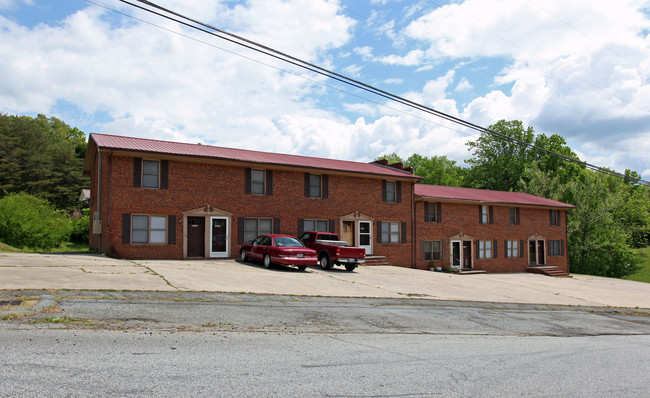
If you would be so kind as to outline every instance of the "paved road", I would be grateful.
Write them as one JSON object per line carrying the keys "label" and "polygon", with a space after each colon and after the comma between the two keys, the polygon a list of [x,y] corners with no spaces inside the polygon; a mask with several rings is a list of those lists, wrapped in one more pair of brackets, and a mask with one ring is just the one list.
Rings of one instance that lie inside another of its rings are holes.
{"label": "paved road", "polygon": [[[47,326],[52,318],[59,318],[59,327],[68,327],[98,329],[132,329],[174,331],[180,330],[285,333],[348,333],[476,335],[511,336],[581,336],[650,334],[650,311],[567,306],[437,301],[418,299],[390,299],[344,298],[193,292],[143,292],[63,291],[47,293],[40,291],[0,292],[0,300],[8,301],[22,298],[26,304],[45,303],[32,314],[0,322],[2,328]],[[15,313],[22,308],[29,314],[29,307],[20,307],[16,301],[14,306],[6,308],[0,315]],[[39,298],[34,302],[27,301],[29,297]]]}
{"label": "paved road", "polygon": [[[3,396],[154,396],[312,397],[549,396],[558,397],[646,397],[650,370],[650,314],[612,309],[480,303],[440,302],[427,300],[331,298],[200,293],[79,292],[56,291],[42,296],[52,306],[32,315],[0,321],[0,384]],[[4,298],[16,301],[17,294],[40,292],[4,292]]]}

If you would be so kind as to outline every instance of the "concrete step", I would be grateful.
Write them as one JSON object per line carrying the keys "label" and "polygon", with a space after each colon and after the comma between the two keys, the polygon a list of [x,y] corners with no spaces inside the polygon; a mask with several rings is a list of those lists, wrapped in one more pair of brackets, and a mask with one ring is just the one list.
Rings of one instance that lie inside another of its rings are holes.
{"label": "concrete step", "polygon": [[364,265],[369,266],[385,266],[390,265],[387,261],[385,256],[380,256],[368,255],[365,257],[366,261]]}
{"label": "concrete step", "polygon": [[559,267],[553,266],[533,266],[527,268],[527,272],[536,273],[556,277],[562,277],[571,278],[572,276],[568,273],[559,269]]}

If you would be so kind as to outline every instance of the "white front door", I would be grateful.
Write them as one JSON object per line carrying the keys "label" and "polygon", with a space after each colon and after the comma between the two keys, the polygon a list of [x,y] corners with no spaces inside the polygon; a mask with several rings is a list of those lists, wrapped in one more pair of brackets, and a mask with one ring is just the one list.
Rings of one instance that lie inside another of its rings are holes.
{"label": "white front door", "polygon": [[211,217],[209,230],[210,232],[210,257],[218,258],[219,257],[229,257],[230,238],[229,233],[229,218],[225,217]]}
{"label": "white front door", "polygon": [[367,255],[372,253],[372,221],[358,221],[358,226],[357,230],[358,232],[358,236],[357,243],[358,241],[358,246],[365,249]]}

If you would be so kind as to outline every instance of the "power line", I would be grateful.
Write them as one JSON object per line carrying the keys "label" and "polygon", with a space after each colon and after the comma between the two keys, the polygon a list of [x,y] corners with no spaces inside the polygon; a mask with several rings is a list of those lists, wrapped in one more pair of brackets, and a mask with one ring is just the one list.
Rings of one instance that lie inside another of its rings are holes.
{"label": "power line", "polygon": [[[219,38],[309,71],[398,103],[435,116],[481,133],[485,133],[503,139],[508,140],[524,147],[557,157],[565,161],[574,163],[592,170],[626,179],[626,175],[558,153],[526,142],[453,116],[418,103],[332,71],[240,36],[191,18],[147,0],[134,0],[151,8],[144,7],[127,0],[117,0],[123,3],[161,17],[199,31]],[[639,180],[638,182],[650,186],[650,182]]]}

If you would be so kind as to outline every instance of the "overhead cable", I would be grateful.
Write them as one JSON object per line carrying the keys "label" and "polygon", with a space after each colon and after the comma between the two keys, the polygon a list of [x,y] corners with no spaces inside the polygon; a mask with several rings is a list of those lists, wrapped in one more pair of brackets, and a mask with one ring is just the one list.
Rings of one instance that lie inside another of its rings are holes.
{"label": "overhead cable", "polygon": [[[630,177],[621,173],[570,157],[481,126],[418,103],[332,71],[301,59],[235,34],[191,18],[147,0],[134,0],[151,8],[144,7],[127,0],[117,0],[123,3],[172,21],[193,29],[219,38],[309,71],[371,93],[384,98],[435,116],[470,129],[506,140],[525,147],[581,166],[595,171],[625,179]],[[639,179],[637,182],[650,186],[650,182]]]}

